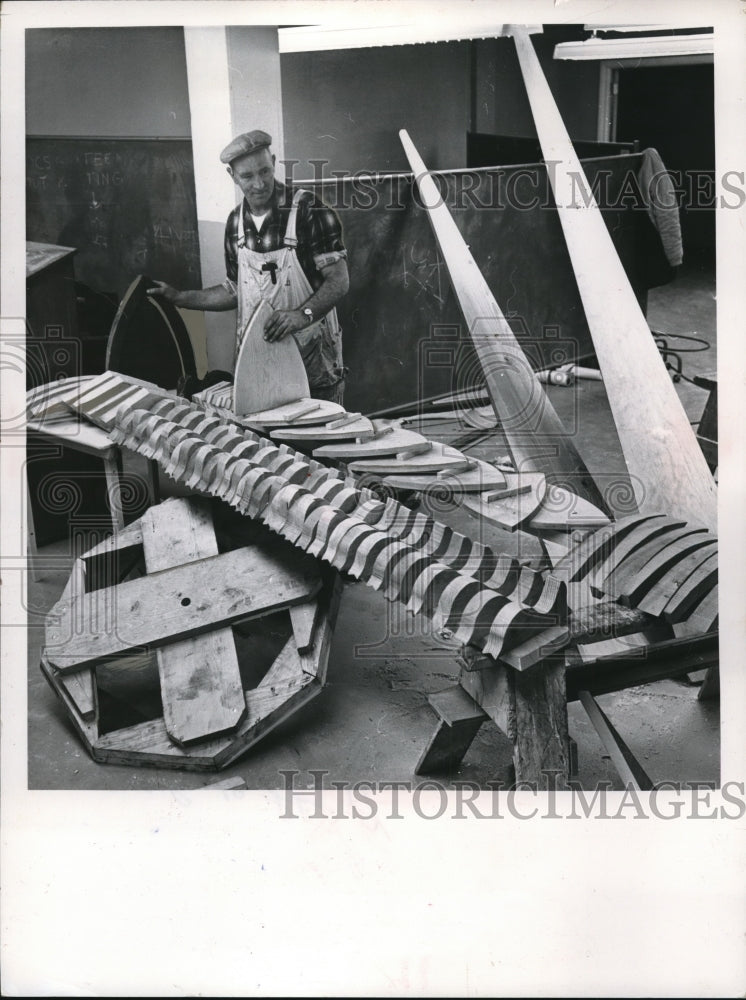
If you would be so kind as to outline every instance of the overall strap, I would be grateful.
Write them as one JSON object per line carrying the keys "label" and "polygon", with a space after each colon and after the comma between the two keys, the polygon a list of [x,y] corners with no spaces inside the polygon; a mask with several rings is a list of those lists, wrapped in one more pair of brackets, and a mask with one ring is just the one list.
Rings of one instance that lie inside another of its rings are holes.
{"label": "overall strap", "polygon": [[298,244],[296,232],[296,226],[298,209],[300,202],[305,195],[313,195],[305,189],[298,189],[294,194],[284,238],[284,245],[292,248],[296,248]]}

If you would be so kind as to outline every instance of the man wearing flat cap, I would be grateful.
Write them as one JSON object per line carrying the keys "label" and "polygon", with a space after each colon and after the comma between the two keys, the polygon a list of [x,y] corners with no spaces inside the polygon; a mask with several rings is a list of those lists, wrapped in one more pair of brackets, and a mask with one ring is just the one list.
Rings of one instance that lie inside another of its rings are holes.
{"label": "man wearing flat cap", "polygon": [[335,212],[307,190],[293,191],[275,179],[275,157],[270,150],[272,139],[265,131],[256,130],[237,136],[220,154],[221,161],[227,165],[227,172],[243,193],[243,200],[229,215],[225,231],[226,281],[222,284],[203,289],[179,291],[160,281],[147,294],[162,296],[182,308],[220,311],[238,308],[236,355],[249,320],[262,300],[269,302],[275,310],[264,331],[266,340],[278,340],[292,334],[298,345],[306,369],[312,397],[342,403],[345,370],[343,365],[341,335],[335,307],[350,287],[340,222]]}

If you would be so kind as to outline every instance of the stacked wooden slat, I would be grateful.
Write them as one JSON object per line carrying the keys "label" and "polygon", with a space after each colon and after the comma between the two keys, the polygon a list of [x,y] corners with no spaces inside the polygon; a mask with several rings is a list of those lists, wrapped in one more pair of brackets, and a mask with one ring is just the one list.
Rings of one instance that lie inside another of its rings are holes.
{"label": "stacked wooden slat", "polygon": [[588,536],[554,567],[554,574],[569,585],[586,581],[595,597],[613,598],[618,603],[662,618],[672,625],[695,621],[702,634],[716,629],[718,620],[717,538],[701,526],[688,524],[682,520],[662,515],[634,515],[622,519]]}
{"label": "stacked wooden slat", "polygon": [[475,542],[422,513],[416,513],[391,499],[381,502],[371,491],[358,488],[354,481],[289,448],[205,413],[191,403],[164,399],[148,410],[124,408],[112,433],[116,442],[159,462],[168,475],[192,489],[218,496],[245,514],[258,519],[303,550],[383,592],[388,599],[403,602],[411,613],[425,613],[440,627],[453,628],[456,639],[478,646],[493,656],[564,618],[566,611],[564,587]]}

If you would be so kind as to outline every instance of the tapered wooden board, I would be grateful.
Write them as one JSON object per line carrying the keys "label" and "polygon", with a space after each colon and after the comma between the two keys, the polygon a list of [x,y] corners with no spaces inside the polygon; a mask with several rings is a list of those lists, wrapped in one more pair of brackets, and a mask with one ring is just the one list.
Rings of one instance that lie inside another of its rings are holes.
{"label": "tapered wooden board", "polygon": [[295,339],[291,336],[272,342],[264,340],[264,330],[273,313],[272,307],[263,300],[248,322],[237,357],[234,378],[233,402],[235,413],[239,416],[281,406],[310,396],[307,374]]}
{"label": "tapered wooden board", "polygon": [[555,410],[476,263],[437,187],[406,131],[402,129],[399,134],[444,260],[475,351],[482,367],[489,395],[516,468],[522,472],[540,472],[563,481],[569,478],[578,494],[603,508],[603,498]]}
{"label": "tapered wooden board", "polygon": [[548,173],[558,212],[623,454],[641,513],[664,511],[717,532],[716,485],[638,302],[586,178],[529,37],[524,28],[511,26],[525,86],[545,161],[556,164]]}

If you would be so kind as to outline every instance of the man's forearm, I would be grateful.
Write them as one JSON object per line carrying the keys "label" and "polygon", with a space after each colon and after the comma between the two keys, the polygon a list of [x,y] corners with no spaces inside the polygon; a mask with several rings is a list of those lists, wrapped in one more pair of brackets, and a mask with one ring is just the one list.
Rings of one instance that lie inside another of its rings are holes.
{"label": "man's forearm", "polygon": [[322,271],[324,280],[315,293],[302,305],[311,309],[315,319],[322,317],[338,304],[347,292],[349,288],[349,277],[346,262],[341,261]]}
{"label": "man's forearm", "polygon": [[210,288],[178,291],[173,303],[181,308],[197,310],[218,311],[226,311],[236,308],[237,298],[223,285],[208,287]]}

